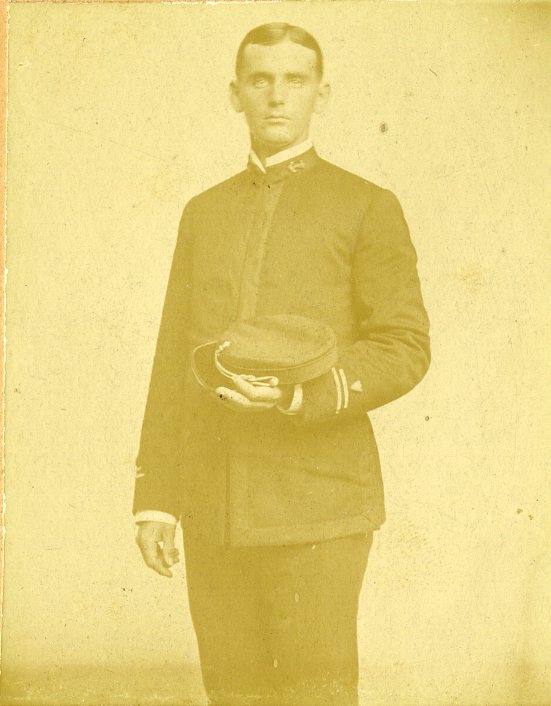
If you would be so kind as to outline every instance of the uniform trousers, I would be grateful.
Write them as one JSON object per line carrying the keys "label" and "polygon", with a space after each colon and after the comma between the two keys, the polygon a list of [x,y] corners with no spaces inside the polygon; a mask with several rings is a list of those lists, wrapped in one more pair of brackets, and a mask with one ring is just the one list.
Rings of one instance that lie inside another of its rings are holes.
{"label": "uniform trousers", "polygon": [[197,637],[203,680],[211,706],[358,706],[358,673],[357,622],[358,600],[374,534],[366,533],[311,544],[251,547],[227,547],[207,544],[184,536],[186,569],[190,611]]}

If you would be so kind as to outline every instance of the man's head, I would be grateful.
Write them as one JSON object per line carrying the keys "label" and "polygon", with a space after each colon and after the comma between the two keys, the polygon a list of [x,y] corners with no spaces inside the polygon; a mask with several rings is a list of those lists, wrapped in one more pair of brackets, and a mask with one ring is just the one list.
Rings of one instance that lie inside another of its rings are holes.
{"label": "man's head", "polygon": [[245,36],[237,52],[236,65],[236,78],[231,84],[232,104],[237,111],[245,114],[254,147],[267,155],[299,143],[307,138],[312,114],[322,112],[329,96],[329,85],[323,82],[323,57],[317,41],[306,31],[298,27],[283,23],[271,23],[254,28]]}

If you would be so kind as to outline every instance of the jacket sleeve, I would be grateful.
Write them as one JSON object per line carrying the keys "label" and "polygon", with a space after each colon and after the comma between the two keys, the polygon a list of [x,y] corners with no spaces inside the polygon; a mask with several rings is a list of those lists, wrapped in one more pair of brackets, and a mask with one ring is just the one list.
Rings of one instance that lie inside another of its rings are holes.
{"label": "jacket sleeve", "polygon": [[178,518],[180,514],[181,441],[184,430],[184,388],[188,353],[187,330],[190,308],[191,262],[191,246],[192,234],[190,208],[189,203],[184,210],[180,224],[166,294],[158,336],[141,434],[139,451],[136,461],[136,476],[133,507],[133,514],[146,510],[153,510],[168,513]]}
{"label": "jacket sleeve", "polygon": [[307,423],[362,414],[398,398],[408,392],[422,379],[428,368],[430,360],[429,323],[422,298],[416,266],[417,258],[399,202],[391,191],[381,189],[374,197],[364,217],[353,260],[352,271],[358,338],[350,347],[340,351],[338,362],[332,370],[319,378],[304,385],[302,410],[293,419],[300,423]]}

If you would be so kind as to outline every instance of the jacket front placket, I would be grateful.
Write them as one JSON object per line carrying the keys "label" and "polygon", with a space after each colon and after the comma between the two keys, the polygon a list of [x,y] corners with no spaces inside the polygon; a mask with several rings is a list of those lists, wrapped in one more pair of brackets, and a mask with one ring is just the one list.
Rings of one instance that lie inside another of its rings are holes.
{"label": "jacket front placket", "polygon": [[[289,181],[297,177],[293,176],[305,168],[305,161],[301,159],[268,168],[267,173],[263,174],[255,167],[250,166],[254,188],[258,190],[249,227],[245,235],[243,263],[239,285],[239,297],[236,314],[239,320],[255,317],[267,244],[281,198],[285,198],[285,188],[290,188]],[[258,459],[250,458],[242,445],[230,436],[228,450],[226,541],[231,545],[237,546],[255,543],[255,530],[249,527],[248,508],[249,500],[250,464],[258,463]]]}
{"label": "jacket front placket", "polygon": [[240,279],[236,318],[242,320],[255,316],[256,312],[259,287],[267,241],[274,215],[284,188],[286,175],[279,170],[275,173],[262,174],[258,169],[253,182],[258,191],[252,217],[248,231],[245,238],[245,249]]}

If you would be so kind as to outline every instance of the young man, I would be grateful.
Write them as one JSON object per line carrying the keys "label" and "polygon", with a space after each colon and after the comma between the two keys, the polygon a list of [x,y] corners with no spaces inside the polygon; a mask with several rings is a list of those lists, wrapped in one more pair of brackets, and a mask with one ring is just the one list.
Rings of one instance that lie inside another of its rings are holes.
{"label": "young man", "polygon": [[[392,193],[320,159],[309,140],[311,115],[324,111],[330,88],[324,81],[322,53],[315,39],[301,28],[277,23],[252,29],[239,47],[231,96],[234,108],[245,115],[251,138],[251,152],[246,170],[192,199],[184,209],[166,296],[143,427],[134,500],[138,544],[147,565],[165,577],[179,557],[173,539],[178,517],[183,528],[190,609],[197,635],[204,682],[211,705],[270,704],[274,706],[357,705],[358,663],[356,629],[358,599],[374,530],[384,521],[383,493],[377,450],[367,412],[403,395],[421,380],[429,365],[428,322],[419,287],[415,253],[398,201]],[[299,386],[256,386],[239,376],[210,396],[191,373],[190,354],[198,345],[217,339],[230,324],[264,315],[301,315],[330,326],[338,341],[338,359],[331,369]]]}

